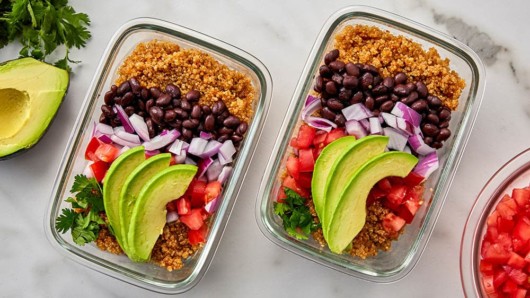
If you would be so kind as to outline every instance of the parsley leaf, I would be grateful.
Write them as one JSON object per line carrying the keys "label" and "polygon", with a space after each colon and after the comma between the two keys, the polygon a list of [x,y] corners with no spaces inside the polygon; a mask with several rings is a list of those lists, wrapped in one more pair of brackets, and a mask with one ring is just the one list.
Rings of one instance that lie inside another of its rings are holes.
{"label": "parsley leaf", "polygon": [[283,203],[274,203],[274,212],[282,218],[284,228],[287,232],[291,236],[301,240],[308,239],[308,235],[318,229],[320,225],[314,222],[308,206],[305,205],[305,200],[293,190],[286,187],[284,189],[286,196]]}
{"label": "parsley leaf", "polygon": [[74,182],[71,189],[71,193],[76,197],[68,197],[65,201],[71,204],[71,209],[67,208],[62,209],[62,214],[56,218],[56,229],[61,233],[65,233],[70,230],[74,242],[79,245],[83,245],[96,240],[100,229],[100,225],[105,224],[104,220],[99,215],[100,211],[104,211],[104,207],[101,188],[98,182],[93,178],[88,178],[83,175],[78,175],[74,177]]}

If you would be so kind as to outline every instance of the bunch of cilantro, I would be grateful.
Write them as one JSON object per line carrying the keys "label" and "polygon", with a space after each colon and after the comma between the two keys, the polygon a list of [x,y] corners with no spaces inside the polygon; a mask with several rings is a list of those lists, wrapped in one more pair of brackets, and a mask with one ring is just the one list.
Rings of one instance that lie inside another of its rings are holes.
{"label": "bunch of cilantro", "polygon": [[291,236],[301,240],[308,239],[308,235],[312,232],[316,231],[321,225],[314,222],[308,206],[306,206],[305,201],[300,195],[291,189],[285,187],[284,189],[286,197],[282,203],[274,202],[274,212],[282,218],[284,228]]}
{"label": "bunch of cilantro", "polygon": [[55,225],[57,230],[61,233],[71,232],[73,240],[76,244],[81,245],[91,242],[97,239],[101,225],[105,223],[100,214],[104,209],[103,197],[100,185],[95,178],[88,178],[83,175],[76,175],[70,192],[76,196],[67,198],[65,201],[71,203],[72,208],[66,208],[62,209],[62,213],[57,217]]}
{"label": "bunch of cilantro", "polygon": [[69,56],[70,49],[74,47],[79,48],[84,47],[91,35],[87,28],[90,23],[88,15],[81,13],[77,13],[72,7],[68,5],[68,0],[0,0],[0,49],[17,39],[23,46],[19,53],[21,57],[31,57],[45,62],[47,56],[53,53],[57,50],[64,51],[64,58],[55,61],[54,65],[67,70],[71,71],[69,63],[78,63],[78,61],[71,60]]}

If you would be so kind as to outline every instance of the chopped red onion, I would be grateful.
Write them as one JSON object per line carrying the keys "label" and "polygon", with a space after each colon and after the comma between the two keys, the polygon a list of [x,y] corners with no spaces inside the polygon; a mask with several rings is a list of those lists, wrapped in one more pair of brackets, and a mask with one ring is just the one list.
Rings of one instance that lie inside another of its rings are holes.
{"label": "chopped red onion", "polygon": [[225,165],[231,162],[231,160],[228,160],[224,158],[222,154],[218,154],[218,158],[221,165]]}
{"label": "chopped red onion", "polygon": [[192,154],[196,156],[200,156],[203,152],[205,148],[208,143],[208,141],[204,139],[195,137],[197,138],[193,138],[188,149],[188,153]]}
{"label": "chopped red onion", "polygon": [[129,120],[128,116],[125,111],[121,105],[115,105],[117,115],[121,122],[126,132],[131,133],[135,132],[134,131],[134,129],[130,121]]}
{"label": "chopped red onion", "polygon": [[205,158],[210,157],[214,155],[219,153],[219,151],[223,144],[215,140],[210,140],[205,147],[203,151],[200,156],[201,158]]}
{"label": "chopped red onion", "polygon": [[403,151],[407,143],[407,136],[398,130],[395,129],[391,127],[387,127],[383,128],[384,135],[389,137],[389,141],[387,145],[388,149],[394,150]]}
{"label": "chopped red onion", "polygon": [[127,146],[131,148],[136,147],[140,145],[140,143],[135,143],[124,140],[120,138],[116,135],[112,135],[111,138],[112,141],[117,144],[123,146]]}
{"label": "chopped red onion", "polygon": [[180,154],[174,155],[174,158],[175,164],[181,164],[185,163],[187,156],[186,152],[185,150],[181,150]]}
{"label": "chopped red onion", "polygon": [[364,127],[363,127],[359,121],[355,120],[350,120],[345,123],[345,127],[348,134],[348,135],[352,135],[359,139],[364,137],[368,134]]}
{"label": "chopped red onion", "polygon": [[323,130],[327,132],[331,131],[332,128],[336,128],[337,126],[335,123],[329,120],[324,118],[311,116],[307,116],[305,120],[305,121],[308,125],[317,129]]}
{"label": "chopped red onion", "polygon": [[225,161],[230,162],[232,161],[232,156],[236,153],[236,149],[234,146],[232,141],[230,140],[226,140],[219,149],[219,154],[220,156],[221,154]]}
{"label": "chopped red onion", "polygon": [[205,175],[208,169],[213,163],[214,162],[212,158],[208,157],[208,158],[200,160],[198,164],[198,177],[201,177]]}
{"label": "chopped red onion", "polygon": [[164,147],[175,141],[180,135],[180,132],[174,129],[172,130],[167,132],[163,135],[161,134],[157,136],[156,136],[149,141],[143,143],[145,150],[156,150]]}
{"label": "chopped red onion", "polygon": [[87,177],[88,178],[93,178],[94,176],[93,172],[90,166],[93,164],[93,161],[89,161],[85,167],[83,171],[83,175]]}
{"label": "chopped red onion", "polygon": [[397,128],[396,126],[396,128],[408,135],[410,135],[409,136],[414,134],[413,132],[413,128],[411,124],[409,122],[402,118],[396,117]]}
{"label": "chopped red onion", "polygon": [[177,212],[173,211],[166,213],[166,222],[169,223],[173,222],[177,220],[178,220],[179,217]]}
{"label": "chopped red onion", "polygon": [[[369,118],[364,118],[366,119],[359,120],[359,122],[365,130],[366,132],[370,131],[370,123],[368,119]],[[354,121],[356,120],[351,120]]]}
{"label": "chopped red onion", "polygon": [[204,209],[210,214],[211,214],[215,213],[218,207],[219,199],[219,197],[218,197],[208,202],[204,207]]}
{"label": "chopped red onion", "polygon": [[114,127],[113,130],[113,134],[115,134],[119,131],[125,131],[125,130],[123,126],[116,126],[118,127]]}
{"label": "chopped red onion", "polygon": [[123,146],[120,150],[118,155],[120,155],[124,153],[125,152],[131,148],[127,146]]}
{"label": "chopped red onion", "polygon": [[372,118],[367,118],[369,119],[370,127],[370,134],[373,135],[381,135],[383,131],[382,128],[381,124],[378,118],[379,117],[370,117]]}
{"label": "chopped red onion", "polygon": [[104,135],[99,136],[98,139],[102,142],[106,144],[110,144],[113,143],[113,142],[110,136],[108,135],[102,134]]}
{"label": "chopped red onion", "polygon": [[197,165],[197,163],[192,159],[188,157],[187,156],[184,163],[187,164],[193,165]]}
{"label": "chopped red onion", "polygon": [[132,114],[129,118],[131,124],[135,131],[142,140],[147,141],[151,140],[150,139],[146,122],[145,122],[144,118],[136,114]]}
{"label": "chopped red onion", "polygon": [[428,145],[423,141],[423,137],[419,135],[413,135],[408,138],[408,141],[410,145],[412,150],[420,155],[427,155],[436,151],[436,149],[431,147]]}
{"label": "chopped red onion", "polygon": [[208,132],[202,131],[201,131],[199,136],[201,136],[199,137],[206,140],[210,140],[212,138],[212,134]]}
{"label": "chopped red onion", "polygon": [[232,170],[233,168],[229,166],[224,166],[220,173],[218,178],[216,179],[222,184],[226,183],[225,182],[228,178],[232,172]]}
{"label": "chopped red onion", "polygon": [[161,153],[160,150],[145,150],[145,154],[147,158],[152,157],[156,155]]}
{"label": "chopped red onion", "polygon": [[301,114],[302,120],[306,121],[308,117],[312,115],[315,112],[321,109],[321,104],[320,99],[317,98],[311,95],[308,95],[305,102],[304,107],[302,110]]}
{"label": "chopped red onion", "polygon": [[223,165],[220,164],[219,160],[215,159],[213,162],[209,167],[206,172],[206,175],[208,179],[208,181],[212,181],[217,180],[223,168]]}
{"label": "chopped red onion", "polygon": [[420,158],[418,162],[418,163],[413,170],[413,172],[425,178],[424,179],[424,180],[428,178],[439,166],[439,161],[436,152],[432,152],[425,156],[421,157]]}
{"label": "chopped red onion", "polygon": [[114,134],[114,132],[113,128],[109,125],[102,123],[97,123],[95,126],[95,130],[94,135],[97,135],[99,132],[99,134],[110,135]]}
{"label": "chopped red onion", "polygon": [[409,146],[405,146],[405,149],[404,147],[403,152],[407,153],[412,154],[412,152]]}
{"label": "chopped red onion", "polygon": [[399,117],[403,118],[414,126],[419,127],[422,118],[420,114],[419,114],[414,110],[405,104],[401,102],[397,101],[395,105],[391,112],[393,114]]}
{"label": "chopped red onion", "polygon": [[383,118],[386,124],[391,127],[395,128],[399,127],[397,125],[397,118],[395,115],[388,113],[385,112],[381,113],[381,115]]}
{"label": "chopped red onion", "polygon": [[186,151],[189,146],[189,144],[184,141],[176,139],[174,143],[170,146],[169,151],[170,152],[177,155],[181,154],[182,151]]}
{"label": "chopped red onion", "polygon": [[342,108],[342,113],[346,119],[347,120],[356,120],[358,121],[363,119],[368,118],[373,116],[372,112],[362,103],[358,103],[349,106],[343,109]]}
{"label": "chopped red onion", "polygon": [[141,143],[141,141],[138,135],[125,132],[126,131],[119,131],[115,134],[119,137],[124,140],[134,143]]}

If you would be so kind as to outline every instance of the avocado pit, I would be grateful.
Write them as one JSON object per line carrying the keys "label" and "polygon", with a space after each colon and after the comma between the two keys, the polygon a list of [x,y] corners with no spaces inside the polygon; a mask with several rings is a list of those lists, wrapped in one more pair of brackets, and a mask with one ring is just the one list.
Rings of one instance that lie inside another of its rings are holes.
{"label": "avocado pit", "polygon": [[0,89],[0,119],[2,119],[2,125],[0,125],[0,140],[8,138],[13,136],[19,132],[28,120],[30,115],[30,99],[27,92],[18,90],[13,88]]}

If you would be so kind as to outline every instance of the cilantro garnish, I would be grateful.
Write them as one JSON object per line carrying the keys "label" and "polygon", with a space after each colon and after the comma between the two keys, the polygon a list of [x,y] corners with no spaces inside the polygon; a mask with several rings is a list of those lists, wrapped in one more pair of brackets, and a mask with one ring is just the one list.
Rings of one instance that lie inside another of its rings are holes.
{"label": "cilantro garnish", "polygon": [[84,47],[91,35],[87,28],[90,23],[88,15],[81,13],[77,13],[72,7],[68,5],[68,0],[0,0],[0,48],[17,39],[23,46],[19,53],[22,57],[26,57],[30,56],[36,59],[44,61],[46,57],[55,51],[59,46],[64,46],[64,58],[54,62],[56,66],[70,71],[69,63],[79,63],[69,58],[69,50],[74,47],[79,48]]}
{"label": "cilantro garnish", "polygon": [[83,175],[76,175],[70,192],[76,197],[70,197],[65,200],[71,204],[71,208],[66,208],[62,209],[62,213],[57,217],[55,225],[57,230],[61,233],[65,233],[70,230],[74,242],[79,245],[83,245],[96,240],[100,229],[100,225],[105,223],[99,214],[104,208],[101,188],[98,182],[93,178],[88,178]]}
{"label": "cilantro garnish", "polygon": [[274,203],[274,212],[282,218],[284,227],[288,234],[300,240],[308,239],[308,235],[318,229],[320,225],[314,222],[308,206],[305,205],[305,201],[298,193],[286,187],[284,189],[286,196],[283,203]]}

